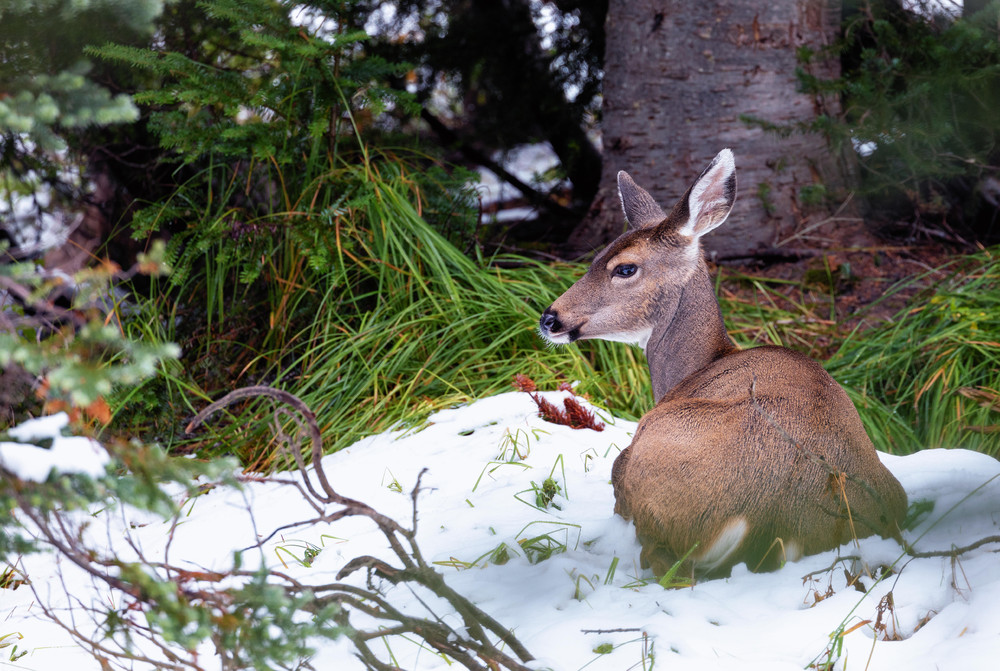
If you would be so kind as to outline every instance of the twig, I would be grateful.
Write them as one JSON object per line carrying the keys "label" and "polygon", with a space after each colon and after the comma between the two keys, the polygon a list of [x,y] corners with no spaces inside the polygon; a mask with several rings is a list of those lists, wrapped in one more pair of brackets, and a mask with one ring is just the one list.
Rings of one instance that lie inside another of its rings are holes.
{"label": "twig", "polygon": [[832,215],[810,225],[784,239],[777,242],[775,246],[780,247],[797,238],[806,236],[806,234],[828,223],[840,221],[846,221],[861,222],[864,220],[856,217],[841,217],[839,216],[854,197],[854,192],[851,192]]}
{"label": "twig", "polygon": [[530,202],[536,206],[542,207],[552,212],[575,218],[579,218],[579,214],[560,204],[553,199],[533,188],[507,170],[500,164],[492,160],[484,153],[462,141],[454,131],[447,126],[425,108],[421,112],[421,117],[431,128],[440,137],[457,145],[460,151],[473,161],[495,173],[498,177],[516,188]]}
{"label": "twig", "polygon": [[[839,482],[843,477],[862,488],[876,501],[884,502],[880,494],[875,491],[868,483],[852,474],[841,471],[829,463],[824,457],[799,442],[779,424],[775,418],[760,404],[756,396],[756,375],[752,374],[751,383],[749,392],[752,406],[762,417],[792,445],[814,463],[818,465]],[[846,495],[846,491],[841,485],[841,491],[844,505],[847,509],[847,515],[853,530],[853,517],[857,514],[851,512]],[[880,527],[860,516],[857,518],[873,531],[878,532]],[[895,530],[896,539],[902,543],[899,531]]]}
{"label": "twig", "polygon": [[[364,503],[341,495],[330,485],[322,466],[323,451],[321,433],[314,413],[299,399],[288,392],[264,386],[254,386],[233,391],[199,412],[186,429],[192,432],[212,413],[242,399],[264,396],[289,405],[297,411],[298,417],[281,408],[275,410],[272,424],[282,450],[287,449],[299,469],[303,484],[294,483],[304,495],[319,503],[343,506],[338,510],[326,513],[321,506],[314,506],[321,514],[317,521],[333,521],[349,516],[365,516],[377,525],[402,567],[396,567],[381,559],[365,556],[350,560],[337,575],[338,581],[364,567],[369,573],[369,586],[373,574],[393,584],[419,585],[446,601],[463,619],[465,636],[450,628],[426,606],[426,602],[414,593],[415,597],[436,619],[413,618],[394,608],[373,586],[367,590],[342,583],[311,587],[314,597],[311,608],[316,609],[330,603],[347,606],[381,620],[394,621],[398,624],[371,632],[357,631],[349,625],[346,607],[340,621],[350,632],[360,657],[369,668],[379,670],[396,668],[378,660],[367,645],[367,640],[385,637],[395,631],[414,633],[435,649],[449,656],[470,670],[507,668],[513,671],[528,671],[522,663],[535,659],[509,630],[446,584],[442,575],[426,563],[416,542],[418,498],[425,469],[418,475],[416,484],[411,493],[412,513],[411,528],[407,529]],[[311,450],[311,471],[317,479],[320,488],[314,487],[300,450],[295,449],[295,441],[282,428],[290,419],[298,431],[309,436]],[[517,660],[498,649],[490,639],[490,633],[517,655]],[[290,589],[301,591],[301,586],[296,585]]]}
{"label": "twig", "polygon": [[961,555],[976,549],[984,545],[994,543],[1000,543],[1000,535],[993,535],[978,540],[968,545],[949,550],[933,551],[918,551],[908,548],[907,554],[914,558],[923,558],[946,557],[955,558]]}
{"label": "twig", "polygon": [[[241,399],[263,396],[289,405],[296,414],[283,407],[275,410],[271,420],[281,444],[300,468],[302,481],[276,478],[270,481],[294,486],[318,513],[310,523],[331,522],[350,516],[367,517],[379,528],[396,558],[392,562],[366,555],[349,561],[337,575],[337,581],[362,568],[368,572],[367,587],[340,582],[309,586],[280,571],[268,571],[267,582],[302,604],[296,607],[330,619],[353,641],[356,653],[368,669],[383,671],[398,668],[379,659],[369,644],[393,636],[416,638],[420,646],[432,649],[470,671],[527,671],[533,657],[509,630],[445,583],[443,576],[426,562],[416,542],[417,510],[423,470],[411,493],[412,527],[408,529],[364,503],[336,493],[322,471],[322,441],[314,413],[292,394],[267,387],[254,387],[234,391],[198,414],[188,427],[191,431],[213,412]],[[111,587],[120,602],[109,612],[94,602],[86,604],[70,596],[68,615],[64,617],[39,599],[43,612],[97,658],[104,668],[125,667],[131,662],[174,671],[202,671],[196,651],[181,648],[169,637],[165,621],[174,617],[170,609],[175,601],[241,628],[260,626],[241,612],[241,590],[260,578],[260,572],[235,568],[227,572],[186,568],[169,563],[169,547],[179,518],[174,514],[162,562],[144,558],[142,544],[127,536],[126,541],[138,559],[134,563],[122,561],[109,550],[101,551],[85,546],[81,524],[61,512],[49,512],[29,506],[32,490],[16,479],[10,489],[19,509],[36,530],[36,536],[90,576],[91,582]],[[242,644],[232,645],[234,630],[223,628],[209,634],[219,656],[215,665],[226,670],[246,667]],[[416,616],[392,604],[383,589],[386,584],[404,586],[413,594]],[[461,626],[452,626],[435,610],[442,599],[461,620]],[[92,618],[96,629],[89,634],[78,629],[74,614],[82,611]],[[312,450],[312,466],[307,470],[297,439],[308,435]],[[375,620],[376,626],[359,627],[350,621],[353,612]],[[144,579],[133,579],[137,572],[158,584],[154,589]],[[335,613],[325,607],[340,606]],[[439,600],[426,598],[429,591]]]}

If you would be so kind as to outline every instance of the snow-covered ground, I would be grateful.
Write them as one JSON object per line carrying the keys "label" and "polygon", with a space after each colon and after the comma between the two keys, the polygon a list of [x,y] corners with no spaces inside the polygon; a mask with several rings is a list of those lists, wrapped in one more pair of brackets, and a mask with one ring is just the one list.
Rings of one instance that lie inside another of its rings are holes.
{"label": "snow-covered ground", "polygon": [[[518,146],[506,152],[496,152],[491,158],[524,183],[533,184],[543,193],[559,186],[559,181],[555,180],[539,183],[539,176],[559,165],[559,160],[551,146],[547,143]],[[479,182],[476,186],[482,207],[501,206],[507,201],[517,199],[522,196],[519,190],[503,180],[488,168],[480,167],[476,169],[479,175]],[[504,208],[488,216],[494,221],[526,220],[533,219],[538,215],[534,207],[527,206],[513,208]]]}
{"label": "snow-covered ground", "polygon": [[[754,574],[738,565],[730,578],[700,582],[692,588],[665,590],[637,566],[639,549],[630,526],[612,514],[611,463],[628,442],[636,424],[605,416],[605,431],[575,430],[542,421],[527,393],[513,392],[435,414],[423,431],[380,433],[323,461],[335,489],[403,522],[411,519],[410,493],[422,468],[428,469],[419,498],[419,541],[425,557],[438,563],[449,584],[506,625],[539,660],[537,668],[605,670],[658,669],[792,670],[838,658],[837,669],[996,669],[1000,655],[1000,545],[986,545],[957,558],[909,559],[894,541],[873,538],[838,553],[860,555],[870,565],[895,562],[898,573],[881,582],[862,577],[867,595],[848,585],[837,551],[806,557],[770,574]],[[929,450],[905,457],[882,456],[913,501],[932,501],[934,507],[906,537],[920,550],[947,550],[997,533],[1000,522],[1000,462],[978,453],[956,450]],[[219,487],[193,501],[168,550],[172,564],[223,570],[232,568],[232,553],[282,525],[312,516],[296,490],[273,483],[256,483],[239,492]],[[329,583],[346,561],[363,554],[386,555],[384,537],[365,519],[346,519],[336,523],[297,529],[268,543],[259,559],[307,583]],[[101,668],[40,614],[32,590],[0,590],[0,636],[17,633],[19,650],[30,653],[3,668],[83,671]],[[64,562],[60,581],[53,556],[25,556],[22,564],[40,598],[55,606],[67,604],[66,591],[79,600],[106,603],[115,595],[99,591]],[[126,534],[153,560],[165,558],[166,525],[126,511],[104,513],[107,523],[98,532],[127,557]],[[312,661],[313,667],[343,671],[363,668],[346,639],[321,643]],[[447,669],[446,661],[400,638],[390,642],[395,660],[405,669]],[[546,534],[566,550],[531,564],[520,542]],[[537,509],[533,488],[552,476],[563,490],[548,509]],[[389,597],[396,605],[419,609],[408,589],[396,587]],[[322,549],[309,568],[290,559],[311,545]],[[503,543],[510,560],[498,565],[488,559]],[[885,640],[872,629],[878,622],[899,640]],[[544,394],[556,403],[568,391]]]}

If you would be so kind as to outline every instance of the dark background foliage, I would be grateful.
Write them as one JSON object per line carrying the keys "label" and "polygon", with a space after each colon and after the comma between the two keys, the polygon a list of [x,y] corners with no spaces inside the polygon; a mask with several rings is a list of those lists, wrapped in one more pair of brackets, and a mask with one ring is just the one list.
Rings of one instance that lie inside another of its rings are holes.
{"label": "dark background foliage", "polygon": [[[273,383],[307,397],[338,445],[393,421],[418,418],[432,407],[501,390],[517,372],[554,386],[562,379],[583,379],[589,393],[621,414],[639,416],[649,404],[642,360],[632,351],[600,346],[546,353],[532,330],[539,310],[581,270],[577,265],[539,263],[567,258],[569,237],[590,251],[601,243],[580,233],[603,180],[599,132],[615,108],[602,99],[605,56],[636,45],[606,42],[607,14],[621,9],[606,2],[333,1],[286,4],[265,0],[183,0],[166,4],[157,19],[122,16],[130,28],[81,36],[71,21],[51,25],[52,34],[73,34],[50,59],[35,13],[3,15],[3,101],[13,101],[40,70],[54,75],[85,60],[87,80],[109,106],[127,93],[138,110],[80,125],[58,115],[37,127],[66,144],[56,154],[13,125],[3,126],[0,166],[8,201],[48,183],[63,197],[46,207],[75,222],[69,245],[80,264],[105,258],[127,269],[154,240],[165,240],[169,278],[134,273],[125,285],[137,307],[113,311],[124,337],[180,344],[182,359],[140,389],[120,389],[110,398],[114,431],[141,431],[180,446],[182,420],[208,399],[242,384]],[[837,351],[858,325],[857,306],[873,300],[858,289],[874,277],[878,297],[896,279],[912,282],[899,296],[922,295],[932,281],[899,271],[911,254],[937,263],[946,252],[964,254],[996,240],[999,197],[996,100],[1000,87],[996,3],[967,3],[965,17],[921,15],[888,0],[839,4],[844,21],[827,44],[798,47],[799,77],[782,77],[771,97],[806,94],[825,101],[805,123],[741,117],[748,128],[766,131],[776,148],[789,137],[810,134],[845,160],[836,185],[815,177],[791,194],[801,244],[770,247],[742,259],[746,266],[721,272],[720,293],[731,325],[744,343],[782,342],[822,357]],[[470,168],[491,169],[520,194],[509,205],[528,205],[537,216],[496,223],[484,217]],[[958,389],[996,388],[977,350],[968,361],[975,379],[918,379],[920,366],[906,368],[912,390],[952,380],[939,396],[955,401],[955,417],[992,410]],[[248,464],[268,465],[273,453],[245,417],[230,424],[228,437],[194,447],[232,446]],[[548,144],[559,161],[548,174],[519,178],[503,157],[520,146]],[[991,295],[996,285],[989,258],[974,257],[976,289]],[[740,187],[766,220],[770,185],[765,181]],[[676,17],[640,6],[644,29],[661,32]],[[771,46],[766,27],[745,34],[747,59]],[[911,450],[914,437],[895,426],[879,445]],[[750,155],[739,160],[782,174],[780,158]],[[703,164],[694,157],[676,169],[686,184]],[[938,444],[965,425],[958,419],[926,440]],[[49,252],[47,264],[75,271],[66,252]],[[24,219],[7,218],[8,234],[22,244]],[[839,76],[812,66],[820,59],[840,61]],[[79,92],[63,96],[79,107],[101,107]],[[649,87],[661,81],[644,71],[626,75]],[[24,244],[7,250],[8,261],[29,255]],[[893,317],[891,300],[868,323]],[[997,436],[981,431],[977,439],[989,447]],[[75,182],[64,175],[67,164],[83,175]]]}

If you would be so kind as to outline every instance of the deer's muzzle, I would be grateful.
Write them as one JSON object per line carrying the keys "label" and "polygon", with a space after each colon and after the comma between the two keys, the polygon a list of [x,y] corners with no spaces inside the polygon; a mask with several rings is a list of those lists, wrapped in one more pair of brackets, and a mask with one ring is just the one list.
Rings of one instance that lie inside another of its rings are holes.
{"label": "deer's muzzle", "polygon": [[575,341],[579,336],[578,329],[571,329],[567,331],[565,327],[560,320],[556,311],[549,307],[542,314],[539,321],[539,328],[541,335],[551,342],[558,344],[566,344]]}

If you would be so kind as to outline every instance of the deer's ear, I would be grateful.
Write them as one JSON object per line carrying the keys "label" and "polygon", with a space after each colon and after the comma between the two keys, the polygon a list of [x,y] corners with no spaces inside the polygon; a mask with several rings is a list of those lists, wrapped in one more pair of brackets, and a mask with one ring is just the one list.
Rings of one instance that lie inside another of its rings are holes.
{"label": "deer's ear", "polygon": [[690,188],[687,197],[689,219],[679,227],[678,232],[689,237],[699,238],[723,223],[731,212],[736,197],[737,183],[733,151],[727,148],[719,152],[712,162]]}
{"label": "deer's ear", "polygon": [[630,228],[637,229],[649,228],[660,224],[667,216],[648,192],[637,185],[625,171],[620,171],[617,176],[619,193],[624,213]]}

